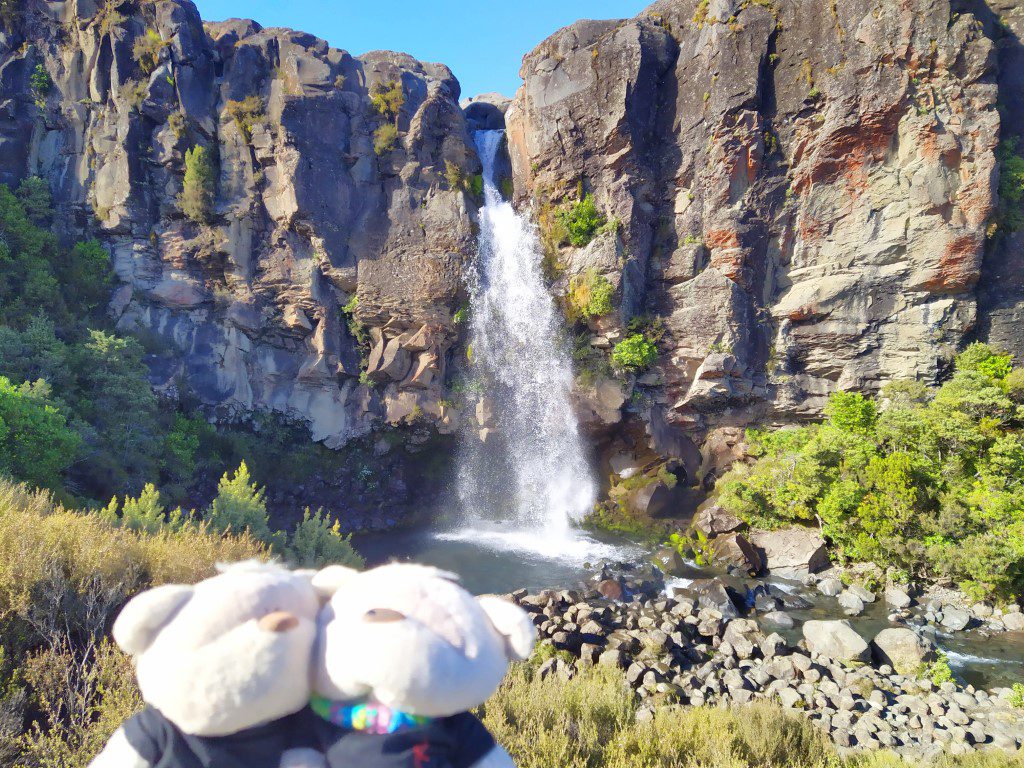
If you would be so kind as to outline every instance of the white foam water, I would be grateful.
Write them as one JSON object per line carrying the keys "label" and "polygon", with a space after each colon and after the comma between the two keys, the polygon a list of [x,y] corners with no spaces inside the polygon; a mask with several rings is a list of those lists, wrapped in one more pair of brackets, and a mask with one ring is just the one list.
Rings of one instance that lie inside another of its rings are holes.
{"label": "white foam water", "polygon": [[[591,546],[593,557],[603,547],[573,527],[594,506],[596,485],[571,402],[572,366],[564,340],[561,318],[544,283],[541,270],[542,250],[535,227],[502,198],[494,172],[504,131],[480,131],[475,137],[483,168],[484,205],[481,209],[478,260],[467,279],[471,296],[471,370],[476,389],[483,392],[493,410],[493,429],[485,445],[471,432],[463,440],[458,486],[464,529],[446,535],[473,536],[482,544],[503,549],[513,548],[558,556]],[[499,529],[486,523],[498,520],[505,524]]]}

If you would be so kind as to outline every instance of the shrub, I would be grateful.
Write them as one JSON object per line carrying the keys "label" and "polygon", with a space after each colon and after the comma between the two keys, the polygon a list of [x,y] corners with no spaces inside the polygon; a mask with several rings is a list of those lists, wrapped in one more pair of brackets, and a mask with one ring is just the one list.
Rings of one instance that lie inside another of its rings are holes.
{"label": "shrub", "polygon": [[454,163],[446,160],[445,163],[446,167],[445,174],[446,181],[450,189],[455,190],[461,190],[472,195],[474,198],[480,198],[483,193],[483,179],[480,174],[468,175],[463,171],[461,167]]}
{"label": "shrub", "polygon": [[553,765],[574,768],[657,768],[673,766],[698,766],[824,768],[839,762],[827,737],[806,720],[766,704],[733,710],[710,708],[660,709],[650,722],[636,722],[637,702],[619,672],[596,668],[583,670],[567,682],[554,675],[538,681],[533,675],[542,655],[538,653],[530,662],[514,666],[496,694],[481,709],[482,721],[521,768],[548,768]]}
{"label": "shrub", "polygon": [[197,145],[186,151],[185,157],[185,172],[182,192],[179,198],[179,203],[184,214],[195,223],[206,224],[211,222],[216,188],[216,176],[210,150],[203,146]]}
{"label": "shrub", "polygon": [[160,494],[152,484],[146,484],[137,498],[126,497],[119,516],[118,512],[118,503],[116,497],[99,514],[112,525],[124,527],[134,531],[156,534],[169,524],[172,529],[181,526],[181,510],[176,510],[168,517],[167,512],[161,502]]}
{"label": "shrub", "polygon": [[614,287],[607,277],[598,273],[595,269],[590,269],[584,274],[573,277],[570,282],[568,296],[572,314],[587,319],[609,315],[613,309]]}
{"label": "shrub", "polygon": [[1000,381],[1006,378],[1012,372],[1012,355],[994,350],[988,345],[980,342],[976,342],[971,344],[955,357],[955,366],[957,371],[976,372]]}
{"label": "shrub", "polygon": [[0,0],[0,27],[9,33],[14,33],[21,22],[23,17],[23,0]]}
{"label": "shrub", "polygon": [[265,105],[263,99],[256,95],[251,95],[240,101],[229,100],[226,105],[226,111],[247,141],[251,141],[253,128],[265,119],[264,115]]}
{"label": "shrub", "polygon": [[160,52],[170,44],[164,41],[156,30],[147,29],[145,33],[136,39],[133,46],[133,55],[143,75],[148,77],[158,68]]}
{"label": "shrub", "polygon": [[187,128],[187,121],[183,112],[175,111],[169,114],[167,122],[169,127],[174,134],[176,138],[180,139],[185,135]]}
{"label": "shrub", "polygon": [[264,490],[259,488],[252,481],[246,464],[244,460],[231,478],[226,472],[219,482],[217,494],[207,514],[207,518],[213,530],[240,532],[247,531],[256,538],[267,542],[271,538]]}
{"label": "shrub", "polygon": [[40,109],[44,109],[46,105],[46,99],[53,87],[53,82],[51,77],[44,65],[41,63],[36,65],[30,76],[30,84],[35,104]]}
{"label": "shrub", "polygon": [[96,756],[123,721],[142,709],[143,701],[134,679],[134,667],[130,658],[107,639],[95,645],[89,644],[82,652],[65,640],[54,647],[41,650],[29,658],[24,668],[24,680],[31,688],[39,718],[22,738],[22,759],[31,765],[83,768]]}
{"label": "shrub", "polygon": [[997,149],[996,156],[1000,166],[1000,178],[998,187],[999,203],[997,221],[1000,227],[1012,233],[1024,226],[1024,158],[1018,152],[1018,139],[1014,137],[1002,142]]}
{"label": "shrub", "polygon": [[593,238],[597,232],[606,222],[605,217],[598,211],[592,194],[588,194],[567,209],[558,212],[557,217],[559,221],[565,229],[568,241],[575,247],[582,247],[587,245]]}
{"label": "shrub", "polygon": [[948,658],[944,652],[938,651],[936,660],[926,665],[925,666],[920,676],[931,681],[936,686],[940,686],[945,683],[954,681],[954,677],[952,671],[948,662]]}
{"label": "shrub", "polygon": [[0,751],[8,765],[84,768],[116,727],[141,705],[128,658],[102,637],[125,600],[143,589],[165,583],[192,583],[215,573],[215,563],[265,557],[265,549],[247,535],[223,537],[197,525],[148,533],[113,527],[99,514],[78,512],[55,504],[49,495],[0,478],[0,680],[0,707],[23,702],[15,711],[25,713],[23,734],[0,728]]}
{"label": "shrub", "polygon": [[868,435],[872,433],[877,415],[877,410],[874,402],[859,393],[837,391],[830,397],[825,408],[825,415],[831,425],[837,429],[863,435]]}
{"label": "shrub", "polygon": [[640,372],[648,368],[656,359],[658,354],[656,345],[642,334],[638,333],[629,336],[616,344],[612,351],[612,359],[616,366],[622,369],[633,372]]}
{"label": "shrub", "polygon": [[1017,404],[1006,395],[1017,372],[1008,369],[1009,357],[981,345],[973,345],[957,358],[957,372],[930,397],[920,387],[895,384],[884,388],[886,406],[881,411],[872,399],[849,393],[835,393],[827,404],[825,424],[747,434],[755,464],[737,467],[717,482],[718,504],[756,525],[770,528],[791,523],[820,525],[839,559],[867,561],[904,571],[915,577],[953,580],[976,597],[1018,595],[1024,587],[1024,506],[1018,489],[1024,488],[1024,442],[1018,434],[1021,424]]}
{"label": "shrub", "polygon": [[326,565],[335,564],[361,569],[365,563],[351,545],[351,536],[341,534],[340,523],[336,520],[332,523],[329,516],[320,509],[314,514],[307,508],[301,521],[296,525],[287,548],[286,559],[292,566],[310,568],[319,568]]}
{"label": "shrub", "polygon": [[377,156],[381,156],[393,150],[398,137],[398,130],[394,124],[386,123],[381,125],[374,131],[373,140],[374,150]]}
{"label": "shrub", "polygon": [[138,111],[148,95],[148,83],[141,80],[128,80],[123,84],[121,93],[125,101],[131,109]]}
{"label": "shrub", "polygon": [[1024,708],[1024,683],[1018,683],[1013,683],[1012,692],[1009,701],[1012,706],[1016,708]]}
{"label": "shrub", "polygon": [[49,388],[42,382],[15,386],[5,377],[0,376],[0,471],[42,487],[59,488],[62,473],[76,458],[81,442],[78,434],[68,426],[66,416],[48,402]]}
{"label": "shrub", "polygon": [[25,214],[34,225],[38,226],[47,225],[52,217],[52,196],[47,182],[38,176],[30,176],[22,181],[17,190],[17,195]]}
{"label": "shrub", "polygon": [[371,94],[371,103],[378,114],[391,121],[395,121],[401,109],[405,102],[403,89],[401,83],[397,81],[375,84]]}

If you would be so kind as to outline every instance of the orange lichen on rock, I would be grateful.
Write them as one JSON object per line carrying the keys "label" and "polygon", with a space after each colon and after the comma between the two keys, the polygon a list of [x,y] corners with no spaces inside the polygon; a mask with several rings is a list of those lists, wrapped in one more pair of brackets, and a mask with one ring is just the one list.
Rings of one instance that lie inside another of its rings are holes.
{"label": "orange lichen on rock", "polygon": [[960,293],[974,286],[980,278],[984,239],[979,233],[967,233],[954,236],[947,242],[936,268],[929,270],[921,285],[924,289],[934,293]]}

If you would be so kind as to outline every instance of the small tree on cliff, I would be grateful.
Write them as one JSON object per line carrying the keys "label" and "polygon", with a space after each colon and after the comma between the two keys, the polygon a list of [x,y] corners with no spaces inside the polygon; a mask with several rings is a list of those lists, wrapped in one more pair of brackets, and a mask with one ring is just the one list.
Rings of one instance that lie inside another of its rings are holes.
{"label": "small tree on cliff", "polygon": [[185,152],[185,172],[183,188],[179,201],[182,211],[189,219],[201,224],[207,224],[211,221],[216,184],[216,174],[210,150],[203,146],[197,145]]}

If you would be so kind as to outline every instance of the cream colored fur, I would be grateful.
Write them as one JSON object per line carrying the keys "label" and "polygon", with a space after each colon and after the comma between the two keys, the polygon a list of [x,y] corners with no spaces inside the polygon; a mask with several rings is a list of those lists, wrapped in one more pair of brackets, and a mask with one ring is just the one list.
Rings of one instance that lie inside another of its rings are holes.
{"label": "cream colored fur", "polygon": [[[138,682],[145,701],[155,707],[185,733],[200,736],[227,735],[281,718],[303,708],[310,695],[309,666],[319,602],[308,573],[294,573],[274,565],[247,563],[225,567],[222,573],[193,586],[170,585],[147,591],[130,601],[114,624],[114,639],[135,658]],[[259,622],[270,614],[285,614],[287,629],[272,632]]]}
{"label": "cream colored fur", "polygon": [[312,579],[315,587],[330,600],[321,612],[314,673],[314,689],[323,696],[341,701],[367,697],[409,713],[428,716],[447,716],[468,710],[487,700],[506,674],[509,661],[528,657],[535,639],[535,629],[527,614],[513,604],[495,597],[474,598],[449,574],[430,567],[408,564],[389,564],[361,573],[338,567],[327,568]]}

